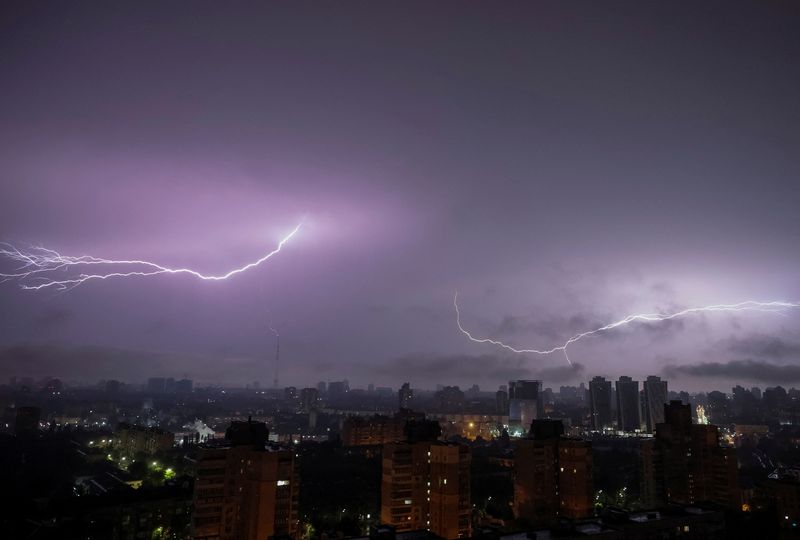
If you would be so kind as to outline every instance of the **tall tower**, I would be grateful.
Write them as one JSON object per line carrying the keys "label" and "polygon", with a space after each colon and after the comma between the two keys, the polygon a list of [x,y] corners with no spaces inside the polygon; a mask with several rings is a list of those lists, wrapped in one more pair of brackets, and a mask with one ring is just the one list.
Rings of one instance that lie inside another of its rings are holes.
{"label": "tall tower", "polygon": [[275,331],[276,339],[276,354],[275,359],[274,372],[273,387],[278,389],[279,385],[279,370],[280,348],[280,335]]}

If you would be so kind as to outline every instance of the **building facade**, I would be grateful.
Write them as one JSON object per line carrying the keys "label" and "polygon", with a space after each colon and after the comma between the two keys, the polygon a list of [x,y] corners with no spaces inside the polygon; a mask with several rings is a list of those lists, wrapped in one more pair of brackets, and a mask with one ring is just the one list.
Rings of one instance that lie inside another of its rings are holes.
{"label": "building facade", "polygon": [[649,507],[656,507],[668,504],[693,504],[709,502],[731,509],[740,509],[741,497],[738,482],[738,465],[735,449],[721,446],[717,426],[712,425],[692,424],[691,407],[679,401],[671,401],[664,409],[665,422],[657,424],[654,440],[643,442],[641,454],[642,501]]}
{"label": "building facade", "polygon": [[668,399],[668,386],[667,381],[662,381],[660,377],[656,376],[648,376],[643,385],[643,409],[644,409],[646,432],[653,433],[657,424],[664,421],[664,407],[667,403]]}
{"label": "building facade", "polygon": [[641,429],[641,423],[639,386],[639,382],[631,379],[631,377],[621,376],[616,383],[617,415],[617,429],[626,432],[633,432]]}
{"label": "building facade", "polygon": [[299,523],[298,512],[299,480],[295,466],[294,451],[265,443],[267,434],[265,425],[254,422],[235,422],[229,429],[225,440],[211,441],[198,449],[192,538],[208,540],[259,540],[279,536],[297,537]]}
{"label": "building facade", "polygon": [[412,436],[408,440],[385,445],[383,449],[381,496],[381,523],[394,526],[398,532],[426,529],[441,538],[450,539],[471,537],[470,469],[471,455],[469,447],[459,444],[444,443],[425,437],[421,441]]}
{"label": "building facade", "polygon": [[517,380],[509,382],[508,392],[509,416],[509,426],[522,431],[522,433],[527,431],[532,421],[543,416],[542,381],[536,380]]}
{"label": "building facade", "polygon": [[612,411],[611,406],[612,399],[611,386],[611,382],[606,380],[604,377],[596,376],[589,382],[589,395],[592,429],[600,431],[601,430],[613,427]]}
{"label": "building facade", "polygon": [[119,423],[117,430],[117,441],[116,445],[121,454],[129,458],[133,458],[140,453],[151,455],[159,451],[171,449],[176,439],[173,433],[156,428],[124,423]]}
{"label": "building facade", "polygon": [[526,519],[537,525],[549,526],[556,523],[560,518],[579,519],[591,516],[594,510],[591,441],[563,437],[563,425],[560,421],[546,420],[533,421],[530,436],[515,442],[514,476],[514,514],[519,519]]}

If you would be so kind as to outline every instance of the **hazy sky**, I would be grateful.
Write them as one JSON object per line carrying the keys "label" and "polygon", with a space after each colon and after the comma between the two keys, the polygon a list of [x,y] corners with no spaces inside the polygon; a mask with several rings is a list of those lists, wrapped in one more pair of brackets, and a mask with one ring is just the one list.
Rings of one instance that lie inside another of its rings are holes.
{"label": "hazy sky", "polygon": [[800,300],[800,7],[794,2],[565,3],[349,2],[227,4],[196,2],[21,2],[0,8],[0,239],[20,245],[42,245],[67,254],[141,259],[218,274],[262,256],[303,219],[302,231],[268,263],[224,282],[204,282],[185,275],[94,281],[68,291],[22,291],[15,282],[0,283],[0,374],[59,376],[67,380],[189,375],[202,382],[272,382],[274,339],[268,329],[270,319],[282,334],[281,383],[300,385],[341,378],[359,384],[478,384],[489,390],[512,378],[540,376],[553,385],[601,376],[668,374],[675,388],[728,388],[731,380],[765,385],[800,383],[800,313],[695,316],[660,325],[634,325],[572,346],[573,369],[562,356],[515,355],[467,341],[455,326],[452,297],[457,288],[465,324],[478,335],[498,337],[520,347],[552,347],[572,335],[633,313],[748,300]]}

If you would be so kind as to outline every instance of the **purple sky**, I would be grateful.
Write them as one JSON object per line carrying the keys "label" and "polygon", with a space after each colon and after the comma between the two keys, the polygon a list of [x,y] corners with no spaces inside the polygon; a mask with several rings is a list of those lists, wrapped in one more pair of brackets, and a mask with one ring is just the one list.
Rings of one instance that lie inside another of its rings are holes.
{"label": "purple sky", "polygon": [[464,322],[470,329],[523,347],[556,345],[570,335],[637,312],[748,300],[799,300],[800,226],[800,8],[793,3],[727,2],[609,5],[550,3],[289,3],[228,6],[215,2],[101,4],[20,2],[0,11],[0,240],[44,246],[69,254],[141,259],[213,273],[241,265],[267,252],[303,218],[306,226],[283,252],[257,269],[217,284],[177,275],[92,282],[67,292],[20,290],[16,283],[0,284],[0,375],[56,375],[68,380],[189,375],[202,382],[271,382],[274,341],[267,327],[271,318],[282,334],[282,383],[300,385],[347,377],[355,385],[456,383],[492,388],[512,378],[539,376],[554,385],[602,376],[668,374],[675,388],[728,388],[731,381],[767,385],[800,383],[800,313],[697,316],[662,325],[637,325],[577,344],[569,352],[580,366],[568,369],[563,356],[518,356],[466,341],[455,326],[451,294],[459,289]]}

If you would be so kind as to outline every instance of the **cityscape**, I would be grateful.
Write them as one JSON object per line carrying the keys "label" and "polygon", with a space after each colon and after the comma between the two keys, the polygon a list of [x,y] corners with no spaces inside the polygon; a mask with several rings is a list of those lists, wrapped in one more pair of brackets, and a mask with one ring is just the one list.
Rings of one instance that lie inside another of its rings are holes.
{"label": "cityscape", "polygon": [[800,538],[800,2],[643,2],[286,1],[8,1],[0,11],[0,539],[29,540],[688,540]]}
{"label": "cityscape", "polygon": [[734,386],[730,392],[689,393],[670,389],[668,381],[653,375],[640,382],[624,375],[614,381],[598,376],[576,386],[544,387],[541,380],[515,380],[494,390],[438,385],[436,389],[413,388],[408,382],[394,387],[351,388],[348,381],[324,381],[302,388],[194,386],[193,380],[155,377],[138,384],[106,379],[88,387],[68,387],[57,379],[13,379],[1,389],[6,404],[2,426],[5,486],[17,494],[5,526],[15,537],[136,538],[355,538],[391,535],[433,538],[512,537],[521,532],[569,539],[598,534],[611,538],[728,537],[732,534],[792,536],[800,520],[800,469],[795,466],[800,454],[800,388]]}

